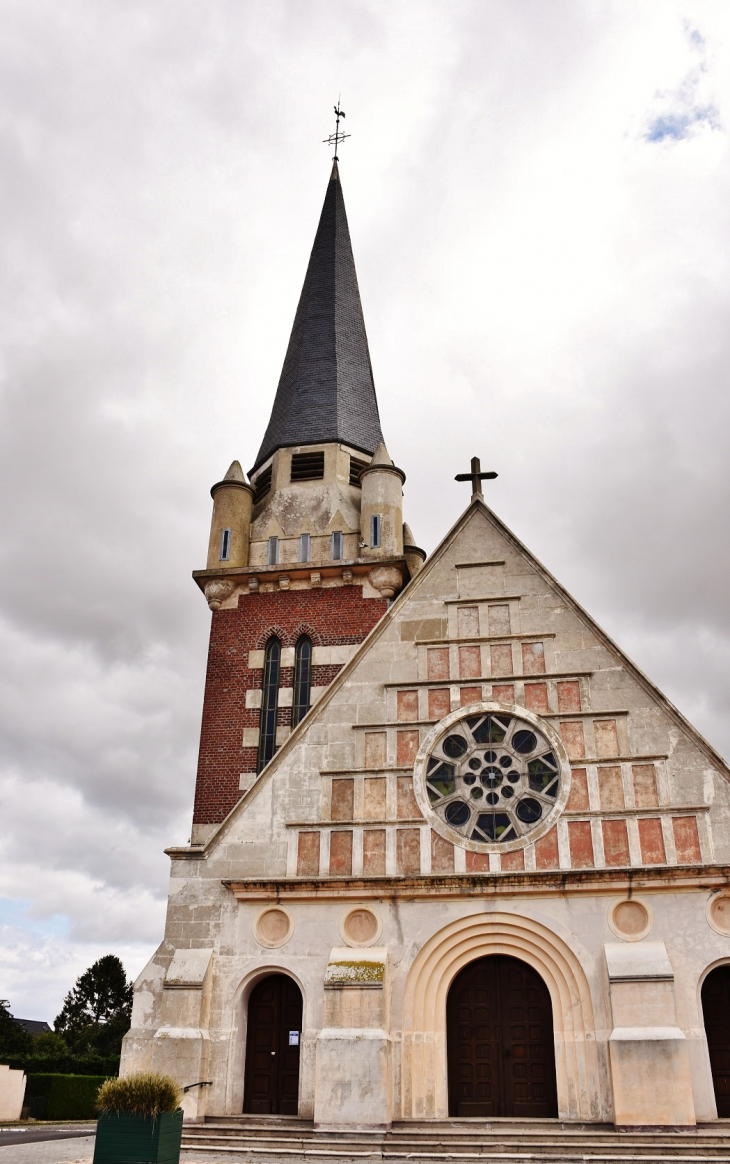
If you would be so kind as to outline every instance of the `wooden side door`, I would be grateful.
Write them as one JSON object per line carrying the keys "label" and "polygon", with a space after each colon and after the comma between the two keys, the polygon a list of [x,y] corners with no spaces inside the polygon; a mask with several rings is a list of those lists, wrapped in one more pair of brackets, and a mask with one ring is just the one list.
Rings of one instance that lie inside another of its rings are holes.
{"label": "wooden side door", "polygon": [[447,1028],[449,1107],[450,1114],[465,1117],[489,1117],[501,1114],[501,1023],[497,990],[495,989],[494,958],[484,958],[471,963],[461,971],[452,984],[447,999]]}
{"label": "wooden side door", "polygon": [[450,1115],[487,1118],[492,1116],[545,1117],[557,1115],[556,1087],[551,1000],[546,985],[535,971],[525,963],[510,957],[496,955],[476,960],[463,969],[452,984],[447,1001],[447,1044]]}
{"label": "wooden side door", "polygon": [[500,957],[499,975],[500,979],[500,1007],[502,1017],[505,1115],[521,1118],[543,1118],[557,1115],[557,1106],[552,1007],[549,992],[543,980],[529,965],[515,958]]}
{"label": "wooden side door", "polygon": [[[277,1090],[278,1100],[278,1113],[284,1115],[298,1115],[300,1044],[302,1021],[302,995],[296,983],[288,976],[282,975],[280,990],[280,1022],[279,1037]],[[296,1036],[296,1043],[289,1037]]]}
{"label": "wooden side door", "polygon": [[286,975],[277,974],[265,978],[254,987],[249,999],[245,1068],[244,1113],[294,1115],[298,1114],[298,1102],[300,1043],[302,1016],[302,996],[295,982]]}
{"label": "wooden side door", "polygon": [[708,1045],[718,1117],[723,1118],[730,1117],[730,966],[725,965],[716,968],[708,974],[703,984],[701,994],[705,1028]]}

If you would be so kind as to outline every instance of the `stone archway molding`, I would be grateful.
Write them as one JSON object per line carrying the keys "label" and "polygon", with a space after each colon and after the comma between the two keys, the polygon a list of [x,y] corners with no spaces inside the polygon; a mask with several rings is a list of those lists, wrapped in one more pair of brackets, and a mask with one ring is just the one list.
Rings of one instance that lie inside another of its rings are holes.
{"label": "stone archway molding", "polygon": [[520,959],[534,968],[547,984],[552,1000],[559,1118],[592,1121],[601,1120],[600,1077],[592,1001],[588,981],[577,956],[560,937],[536,920],[504,911],[489,911],[460,918],[433,935],[418,953],[405,982],[402,1060],[402,1112],[404,1118],[448,1118],[448,1095],[446,1033],[446,996],[454,977],[469,961],[492,954],[503,954]]}
{"label": "stone archway molding", "polygon": [[[224,1070],[225,1090],[222,1094],[214,1082],[208,1108],[210,1115],[240,1115],[243,1104],[246,1043],[248,1028],[248,1001],[255,986],[266,977],[281,974],[291,978],[301,992],[303,1001],[302,1046],[306,1045],[308,1025],[311,1021],[310,1008],[313,995],[312,984],[302,979],[286,957],[279,957],[252,967],[239,978],[232,979],[228,986],[222,1012],[230,1016]],[[306,1056],[302,1055],[300,1070],[299,1114],[311,1119],[313,1108],[313,1072]],[[278,955],[280,951],[267,951]]]}

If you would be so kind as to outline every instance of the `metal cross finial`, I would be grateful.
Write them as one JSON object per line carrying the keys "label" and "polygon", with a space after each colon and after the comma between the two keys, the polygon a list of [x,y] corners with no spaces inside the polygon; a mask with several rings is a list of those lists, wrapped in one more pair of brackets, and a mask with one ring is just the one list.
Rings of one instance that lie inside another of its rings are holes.
{"label": "metal cross finial", "polygon": [[485,479],[494,479],[499,475],[495,472],[481,472],[480,459],[474,456],[471,460],[471,472],[459,474],[455,476],[455,481],[471,481],[472,485],[472,500],[476,497],[483,497],[481,481]]}
{"label": "metal cross finial", "polygon": [[335,133],[324,140],[324,144],[334,145],[335,149],[335,153],[333,159],[334,163],[338,161],[338,144],[343,141],[351,135],[339,132],[339,127],[340,119],[345,118],[345,114],[340,107],[340,98],[338,98],[338,104],[334,107],[334,111],[336,118],[336,128]]}

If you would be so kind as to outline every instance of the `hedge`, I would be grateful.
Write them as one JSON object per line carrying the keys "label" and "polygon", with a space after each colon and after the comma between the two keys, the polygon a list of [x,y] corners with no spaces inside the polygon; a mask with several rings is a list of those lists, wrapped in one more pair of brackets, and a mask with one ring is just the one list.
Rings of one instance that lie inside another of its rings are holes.
{"label": "hedge", "polygon": [[40,1056],[25,1055],[21,1056],[2,1056],[0,1062],[9,1065],[12,1069],[23,1070],[26,1075],[37,1074],[88,1075],[109,1077],[118,1075],[120,1059],[119,1055],[107,1057],[93,1056]]}
{"label": "hedge", "polygon": [[105,1080],[106,1076],[75,1075],[47,1073],[28,1075],[27,1080],[24,1105],[30,1107],[31,1116],[37,1119],[60,1120],[92,1119],[96,1118],[95,1102],[99,1087]]}

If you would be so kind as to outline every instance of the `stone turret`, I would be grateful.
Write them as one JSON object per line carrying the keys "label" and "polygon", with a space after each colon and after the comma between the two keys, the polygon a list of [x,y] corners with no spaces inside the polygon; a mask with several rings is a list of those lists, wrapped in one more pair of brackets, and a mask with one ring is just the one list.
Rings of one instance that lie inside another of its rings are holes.
{"label": "stone turret", "polygon": [[403,496],[402,487],[405,480],[405,473],[394,465],[383,442],[380,441],[368,466],[361,473],[362,496],[361,501],[361,536],[363,557],[371,561],[403,557],[403,521],[402,514]]}
{"label": "stone turret", "polygon": [[213,510],[207,562],[207,570],[213,570],[222,567],[244,567],[248,565],[249,559],[250,530],[254,491],[248,482],[239,462],[234,460],[223,479],[210,488],[213,499]]}
{"label": "stone turret", "polygon": [[411,578],[415,577],[422,567],[427,557],[426,551],[416,545],[415,540],[409,525],[406,523],[403,524],[403,551]]}

